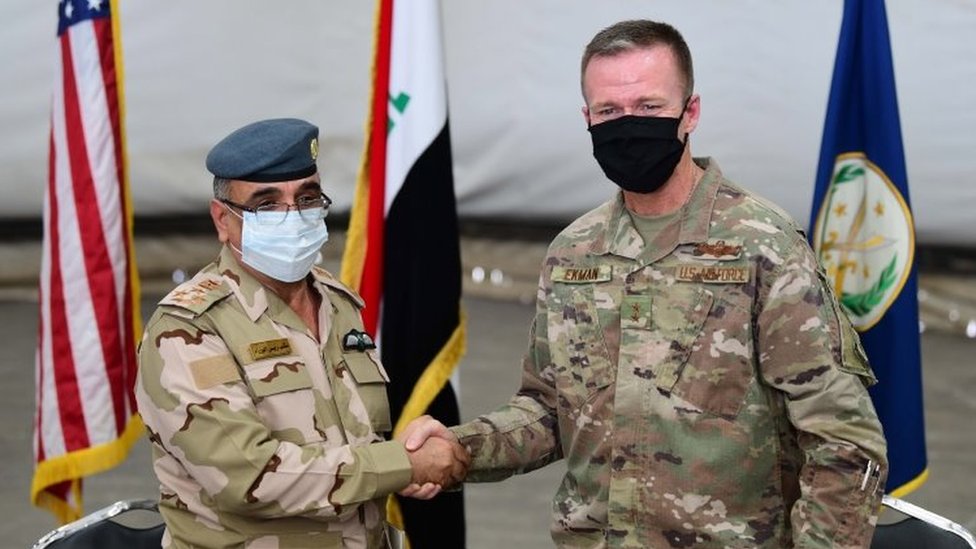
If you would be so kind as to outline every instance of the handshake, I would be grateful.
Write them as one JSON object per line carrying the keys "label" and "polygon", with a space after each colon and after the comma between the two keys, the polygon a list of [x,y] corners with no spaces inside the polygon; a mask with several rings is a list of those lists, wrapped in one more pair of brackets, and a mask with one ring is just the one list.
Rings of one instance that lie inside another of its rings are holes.
{"label": "handshake", "polygon": [[428,415],[424,415],[410,422],[394,439],[403,443],[407,451],[412,470],[411,484],[399,492],[400,495],[420,499],[430,499],[437,495],[441,490],[462,482],[466,475],[470,462],[470,455],[460,444],[456,436],[440,422]]}

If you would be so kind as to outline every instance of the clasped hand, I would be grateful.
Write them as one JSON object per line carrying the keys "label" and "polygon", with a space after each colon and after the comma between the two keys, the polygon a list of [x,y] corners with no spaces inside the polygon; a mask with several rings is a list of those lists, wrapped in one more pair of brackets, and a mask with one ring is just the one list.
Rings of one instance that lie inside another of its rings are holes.
{"label": "clasped hand", "polygon": [[412,470],[411,484],[399,492],[400,495],[422,499],[429,499],[437,495],[441,490],[463,481],[470,463],[468,452],[461,446],[456,436],[440,422],[428,415],[424,415],[410,422],[395,439],[403,443],[407,451]]}

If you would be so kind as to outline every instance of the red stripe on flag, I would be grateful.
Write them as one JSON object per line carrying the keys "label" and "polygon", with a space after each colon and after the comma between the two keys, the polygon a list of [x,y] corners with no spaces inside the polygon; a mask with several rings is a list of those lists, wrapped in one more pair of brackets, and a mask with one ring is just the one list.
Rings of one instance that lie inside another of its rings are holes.
{"label": "red stripe on flag", "polygon": [[[84,122],[81,115],[71,51],[70,41],[65,38],[70,32],[61,38],[64,67],[64,97],[66,134],[69,162],[71,167],[73,195],[92,307],[95,313],[96,325],[101,343],[102,364],[109,382],[115,414],[116,432],[122,433],[125,425],[124,408],[121,368],[123,361],[120,347],[119,312],[113,268],[102,226],[102,221],[86,144]],[[85,367],[97,367],[97,365],[85,365]]]}
{"label": "red stripe on flag", "polygon": [[364,326],[367,332],[377,336],[379,313],[382,301],[385,212],[386,158],[388,122],[389,78],[393,15],[392,0],[381,0],[375,67],[372,114],[372,125],[370,132],[369,198],[367,220],[367,246],[360,289],[360,293],[366,304],[363,314]]}
{"label": "red stripe on flag", "polygon": [[[46,460],[46,455],[42,433],[44,424],[42,412],[46,395],[43,388],[45,379],[43,351],[45,343],[44,330],[45,321],[49,316],[48,312],[41,305],[38,323],[38,344],[36,378],[36,409],[34,430],[35,448],[35,462],[40,462]],[[43,280],[38,289],[38,302],[43,304],[45,293]]]}
{"label": "red stripe on flag", "polygon": [[116,165],[117,178],[120,184],[123,180],[122,165],[122,152],[120,130],[120,117],[117,84],[117,75],[114,57],[114,46],[112,34],[111,20],[107,18],[99,18],[92,21],[100,61],[102,78],[106,95],[108,111],[111,124]]}
{"label": "red stripe on flag", "polygon": [[121,215],[123,222],[123,236],[125,243],[125,255],[126,267],[124,273],[125,281],[123,311],[124,318],[120,319],[123,339],[121,343],[123,358],[123,382],[120,387],[127,400],[128,408],[116,408],[116,414],[123,424],[128,421],[128,417],[136,408],[134,389],[137,372],[137,364],[135,358],[135,339],[133,318],[134,312],[132,279],[129,273],[129,266],[132,262],[132,247],[130,243],[130,232],[128,226],[128,217],[125,213],[126,200],[124,189],[122,194],[123,206],[123,211]]}

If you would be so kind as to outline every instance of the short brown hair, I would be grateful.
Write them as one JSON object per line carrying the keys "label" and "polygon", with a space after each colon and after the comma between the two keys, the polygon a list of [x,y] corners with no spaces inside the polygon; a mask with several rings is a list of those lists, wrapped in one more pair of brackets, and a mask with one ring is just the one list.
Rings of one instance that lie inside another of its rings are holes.
{"label": "short brown hair", "polygon": [[[585,48],[581,63],[581,88],[586,68],[593,57],[612,56],[628,51],[660,45],[668,46],[674,54],[679,68],[685,77],[685,99],[692,95],[694,87],[694,80],[692,58],[687,44],[678,30],[666,23],[647,20],[626,20],[614,24],[599,31]],[[585,99],[585,88],[583,92]]]}

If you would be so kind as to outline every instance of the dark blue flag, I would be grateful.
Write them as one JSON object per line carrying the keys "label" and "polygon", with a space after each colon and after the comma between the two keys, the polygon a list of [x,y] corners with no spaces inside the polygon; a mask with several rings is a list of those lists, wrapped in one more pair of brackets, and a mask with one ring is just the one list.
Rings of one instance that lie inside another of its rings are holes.
{"label": "dark blue flag", "polygon": [[914,262],[915,233],[910,203],[884,0],[846,0],[831,87],[813,199],[811,241],[841,303],[859,332],[873,370],[880,382],[869,390],[885,431],[890,465],[887,492],[902,496],[923,483],[927,475],[922,397],[916,272]]}

